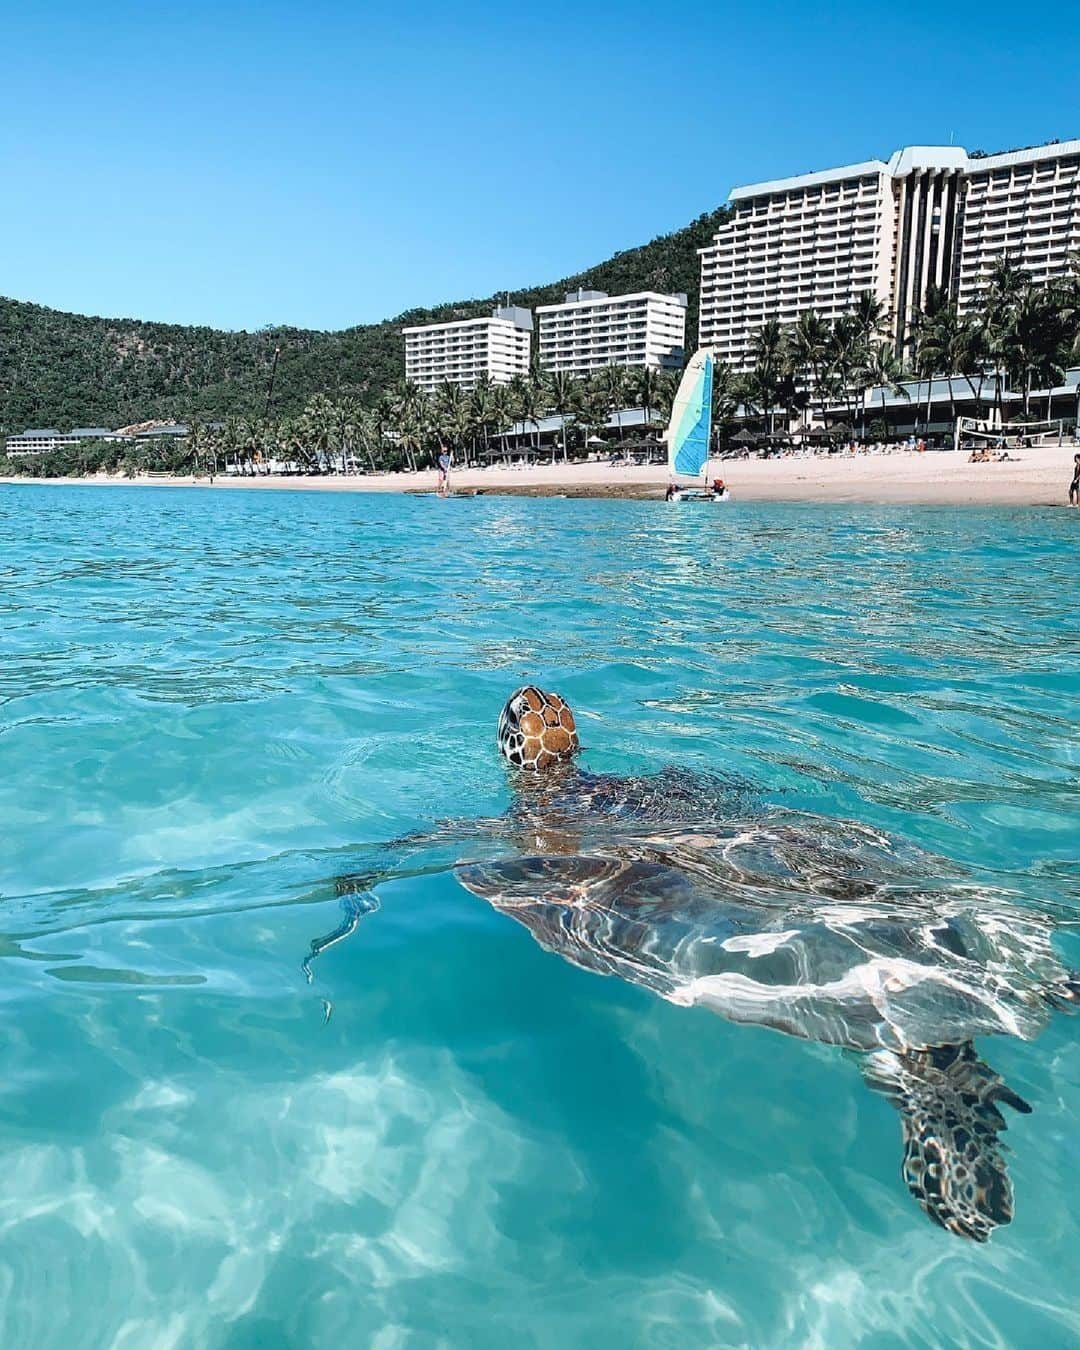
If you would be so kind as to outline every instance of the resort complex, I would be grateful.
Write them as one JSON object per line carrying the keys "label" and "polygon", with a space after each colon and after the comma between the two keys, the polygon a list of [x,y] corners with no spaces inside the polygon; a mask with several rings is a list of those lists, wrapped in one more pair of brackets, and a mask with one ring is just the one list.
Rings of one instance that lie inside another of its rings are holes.
{"label": "resort complex", "polygon": [[[537,306],[538,325],[538,368],[546,372],[564,371],[573,376],[587,376],[609,365],[679,370],[684,360],[687,296],[643,292],[609,297],[604,291],[580,289],[566,296],[565,303]],[[412,326],[403,329],[406,380],[429,393],[448,383],[470,388],[485,380],[502,385],[530,371],[533,315],[529,309],[505,305],[488,317]]]}
{"label": "resort complex", "polygon": [[992,267],[1004,257],[1038,285],[1068,272],[1070,254],[1080,250],[1080,139],[990,156],[970,156],[958,147],[910,147],[897,151],[888,162],[877,160],[736,188],[730,194],[731,215],[701,254],[700,343],[738,371],[751,368],[753,335],[772,319],[788,326],[810,310],[828,322],[851,312],[860,295],[870,292],[888,315],[888,331],[899,348],[909,343],[911,320],[934,288],[956,303],[961,315],[974,311]]}
{"label": "resort complex", "polygon": [[[890,157],[733,189],[728,209],[696,233],[654,241],[660,251],[618,264],[622,290],[545,288],[478,314],[473,304],[449,320],[403,326],[394,360],[371,372],[369,350],[335,397],[316,392],[279,415],[272,404],[276,348],[259,414],[196,416],[187,421],[19,431],[6,439],[8,472],[68,472],[111,466],[123,472],[177,471],[186,464],[230,472],[359,472],[420,467],[442,441],[467,459],[603,457],[619,451],[655,460],[688,350],[704,347],[713,353],[713,435],[716,452],[757,447],[764,453],[910,441],[931,448],[1019,440],[1056,442],[1074,437],[1080,409],[1080,139],[989,155],[950,146],[907,146]],[[699,333],[693,332],[690,297],[683,291],[631,287],[634,280],[691,276],[699,268]],[[97,414],[76,403],[72,415],[88,421]]]}

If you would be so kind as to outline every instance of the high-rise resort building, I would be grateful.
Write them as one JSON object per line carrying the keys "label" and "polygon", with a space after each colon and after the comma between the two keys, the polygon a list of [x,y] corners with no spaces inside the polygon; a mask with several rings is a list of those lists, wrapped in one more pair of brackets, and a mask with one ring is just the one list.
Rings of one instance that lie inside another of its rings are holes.
{"label": "high-rise resort building", "polygon": [[565,303],[537,306],[539,366],[546,371],[564,371],[576,376],[587,376],[608,365],[680,369],[683,365],[687,300],[686,294],[666,295],[648,291],[612,297],[601,290],[580,290],[566,295]]}
{"label": "high-rise resort building", "polygon": [[733,212],[701,254],[700,343],[737,368],[748,368],[753,335],[771,318],[787,326],[811,308],[830,321],[850,311],[860,293],[869,290],[885,305],[892,339],[906,343],[913,311],[923,304],[930,284],[940,287],[966,313],[976,307],[986,275],[1003,255],[1042,282],[1067,271],[1069,254],[1080,249],[1080,139],[989,156],[971,155],[957,147],[907,147],[891,157],[734,189],[728,199]]}
{"label": "high-rise resort building", "polygon": [[405,345],[405,378],[430,394],[446,383],[471,388],[486,374],[495,383],[506,384],[516,375],[529,373],[533,320],[530,310],[512,306],[495,308],[490,317],[408,327],[403,330]]}

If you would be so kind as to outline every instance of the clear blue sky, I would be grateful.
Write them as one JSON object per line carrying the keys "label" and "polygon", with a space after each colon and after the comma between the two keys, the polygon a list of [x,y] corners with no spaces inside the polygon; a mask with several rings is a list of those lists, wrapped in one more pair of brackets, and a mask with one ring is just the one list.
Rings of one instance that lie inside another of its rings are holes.
{"label": "clear blue sky", "polygon": [[905,143],[949,143],[990,150],[1080,135],[1080,82],[1074,19],[1067,6],[1029,9],[1001,3],[726,3],[439,4],[251,3],[120,4],[105,0],[20,5],[0,0],[5,53],[0,91],[0,153],[6,188],[0,220],[0,293],[78,312],[252,328],[273,322],[332,328],[396,314],[405,308],[556,279],[684,223],[723,201],[732,185],[888,154]]}

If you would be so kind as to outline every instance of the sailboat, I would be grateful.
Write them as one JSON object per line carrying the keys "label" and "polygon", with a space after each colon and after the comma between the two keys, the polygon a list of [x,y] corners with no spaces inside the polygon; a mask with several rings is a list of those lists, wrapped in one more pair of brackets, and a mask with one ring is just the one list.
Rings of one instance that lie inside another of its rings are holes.
{"label": "sailboat", "polygon": [[[707,478],[711,432],[713,360],[710,350],[700,349],[689,361],[675,397],[665,437],[668,449],[668,465],[672,480],[668,490],[668,500],[712,503],[729,500],[731,495],[724,486],[718,492],[708,485]],[[679,479],[699,479],[700,483],[684,483]]]}

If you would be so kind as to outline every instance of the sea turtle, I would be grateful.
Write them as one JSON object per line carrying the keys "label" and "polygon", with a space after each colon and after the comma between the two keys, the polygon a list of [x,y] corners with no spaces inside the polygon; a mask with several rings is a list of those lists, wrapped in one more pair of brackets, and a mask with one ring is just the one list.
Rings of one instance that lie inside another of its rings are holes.
{"label": "sea turtle", "polygon": [[[514,803],[505,817],[472,829],[475,840],[487,836],[495,857],[453,864],[460,884],[527,928],[540,945],[581,968],[621,977],[679,1005],[702,1005],[735,1022],[754,1023],[858,1053],[867,1084],[887,1095],[902,1115],[904,1181],[929,1218],[953,1233],[981,1241],[1012,1218],[1012,1192],[998,1135],[1007,1126],[998,1104],[1026,1113],[1031,1109],[973,1050],[973,1037],[1002,1032],[1030,1040],[1054,1011],[1080,1003],[1080,979],[1054,953],[1052,919],[975,885],[947,863],[863,826],[748,804],[748,786],[736,780],[673,769],[635,779],[587,773],[574,762],[580,747],[575,720],[565,699],[529,685],[511,695],[498,719],[498,748],[514,768]],[[369,873],[342,879],[340,890],[369,895],[375,877]],[[362,907],[313,952],[355,927]]]}

